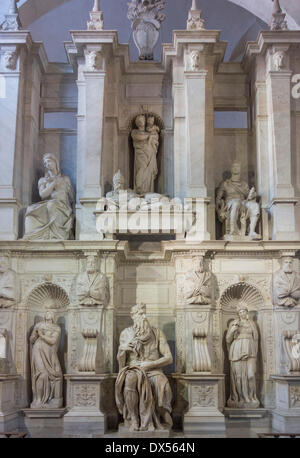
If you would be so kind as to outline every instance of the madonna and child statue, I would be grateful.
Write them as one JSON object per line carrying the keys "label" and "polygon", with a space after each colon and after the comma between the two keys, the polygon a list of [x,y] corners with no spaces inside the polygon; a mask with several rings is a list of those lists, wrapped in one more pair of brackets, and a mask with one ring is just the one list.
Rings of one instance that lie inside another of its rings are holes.
{"label": "madonna and child statue", "polygon": [[135,122],[136,127],[131,132],[131,136],[133,141],[134,153],[134,191],[139,195],[144,195],[148,193],[154,193],[154,183],[158,173],[157,157],[159,145],[159,138],[160,128],[155,123],[155,117],[150,113],[147,117],[145,114],[141,114],[136,117]]}

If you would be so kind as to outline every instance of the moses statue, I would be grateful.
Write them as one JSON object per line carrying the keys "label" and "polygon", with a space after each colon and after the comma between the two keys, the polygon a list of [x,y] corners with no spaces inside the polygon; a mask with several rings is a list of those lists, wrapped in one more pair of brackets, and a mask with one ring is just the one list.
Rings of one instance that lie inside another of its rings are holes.
{"label": "moses statue", "polygon": [[167,378],[162,371],[161,368],[172,363],[172,355],[164,333],[159,329],[151,326],[146,316],[146,307],[143,303],[132,307],[131,312],[131,317],[133,321],[133,326],[123,330],[120,336],[120,344],[117,357],[119,364],[119,373],[117,378],[115,390],[117,407],[124,419],[124,424],[132,431],[151,431],[172,428],[171,410],[172,391]]}

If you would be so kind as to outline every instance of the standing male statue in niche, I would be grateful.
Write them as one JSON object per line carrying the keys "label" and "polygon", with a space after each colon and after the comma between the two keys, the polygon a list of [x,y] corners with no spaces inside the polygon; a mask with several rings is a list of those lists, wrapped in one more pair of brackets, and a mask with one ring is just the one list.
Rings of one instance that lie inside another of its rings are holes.
{"label": "standing male statue in niche", "polygon": [[293,265],[295,260],[291,257],[287,256],[282,258],[282,265],[281,269],[274,273],[273,280],[273,298],[275,305],[286,307],[293,307],[299,303],[300,299],[300,275],[295,271]]}
{"label": "standing male statue in niche", "polygon": [[90,306],[105,305],[109,302],[109,286],[108,281],[106,276],[99,271],[98,266],[98,260],[96,256],[91,255],[87,257],[87,263],[86,270],[78,275],[76,281],[76,288],[77,296],[78,300],[81,305],[86,305]]}
{"label": "standing male statue in niche", "polygon": [[188,304],[211,304],[211,273],[205,271],[204,266],[204,258],[201,256],[193,258],[193,271],[188,273],[185,278],[184,293],[185,302]]}
{"label": "standing male statue in niche", "polygon": [[217,192],[216,203],[216,209],[220,222],[225,222],[225,236],[237,236],[241,237],[245,236],[247,219],[250,219],[249,236],[251,240],[261,239],[261,236],[257,233],[255,231],[260,215],[260,207],[256,200],[256,192],[253,186],[250,190],[247,183],[241,180],[241,164],[236,161],[232,164],[231,173],[231,178],[222,182]]}
{"label": "standing male statue in niche", "polygon": [[134,152],[134,189],[137,194],[142,195],[154,192],[154,182],[158,174],[157,157],[159,142],[159,128],[155,124],[154,116],[149,115],[147,119],[147,127],[146,124],[146,116],[142,114],[136,117],[135,122],[137,128],[132,130],[131,135],[133,140]]}
{"label": "standing male statue in niche", "polygon": [[164,333],[159,329],[151,326],[146,316],[146,307],[144,303],[131,307],[131,317],[133,321],[133,326],[123,330],[120,336],[120,344],[117,357],[119,364],[119,373],[115,385],[116,403],[119,411],[123,416],[125,425],[132,431],[152,431],[156,429],[171,428],[172,424],[171,411],[172,392],[167,378],[160,369],[172,363],[172,355]]}
{"label": "standing male statue in niche", "polygon": [[16,272],[9,268],[9,258],[6,256],[0,256],[0,308],[7,308],[11,306],[16,304],[19,300],[20,292],[20,286],[18,276]]}

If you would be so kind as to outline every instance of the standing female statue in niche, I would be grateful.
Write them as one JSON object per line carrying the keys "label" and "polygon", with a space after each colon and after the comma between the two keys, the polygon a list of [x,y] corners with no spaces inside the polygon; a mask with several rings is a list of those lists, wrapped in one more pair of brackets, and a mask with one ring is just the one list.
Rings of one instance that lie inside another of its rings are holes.
{"label": "standing female statue in niche", "polygon": [[40,179],[38,183],[39,193],[42,201],[34,204],[28,207],[25,216],[25,232],[24,239],[34,240],[37,239],[47,240],[51,239],[58,240],[67,240],[71,238],[72,233],[73,219],[72,204],[74,196],[72,186],[69,177],[62,175],[60,169],[58,161],[54,155],[49,153],[44,155],[43,159],[43,163],[46,170],[45,176]]}
{"label": "standing female statue in niche", "polygon": [[241,302],[237,308],[239,318],[232,322],[226,335],[226,341],[229,347],[230,373],[230,397],[227,403],[228,407],[237,408],[255,408],[259,407],[259,402],[256,395],[256,369],[258,346],[258,331],[256,325],[253,320],[249,318],[247,306]]}
{"label": "standing female statue in niche", "polygon": [[146,126],[146,116],[142,114],[136,117],[135,122],[137,129],[133,129],[131,133],[135,153],[134,166],[134,189],[137,194],[142,195],[154,192],[154,182],[158,173],[157,160],[157,156],[159,144],[159,127],[155,123],[154,116],[150,115],[148,117]]}
{"label": "standing female statue in niche", "polygon": [[44,320],[35,325],[30,338],[31,372],[32,381],[33,401],[30,408],[61,408],[63,403],[62,394],[62,387],[63,377],[61,367],[58,359],[57,352],[61,334],[61,328],[56,324],[53,312],[47,310]]}

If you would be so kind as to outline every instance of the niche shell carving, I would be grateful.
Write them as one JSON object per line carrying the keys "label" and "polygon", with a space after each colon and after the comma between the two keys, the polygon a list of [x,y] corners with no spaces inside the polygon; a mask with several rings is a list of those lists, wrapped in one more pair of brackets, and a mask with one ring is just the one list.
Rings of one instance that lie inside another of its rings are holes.
{"label": "niche shell carving", "polygon": [[57,285],[52,283],[45,283],[33,289],[29,295],[27,301],[29,306],[35,308],[40,308],[42,304],[45,309],[63,309],[67,308],[70,302],[67,294],[64,289]]}
{"label": "niche shell carving", "polygon": [[222,295],[220,301],[222,308],[227,309],[236,309],[239,302],[247,303],[249,310],[257,310],[263,306],[264,301],[262,296],[260,292],[254,287],[244,282],[241,282],[236,284],[229,286]]}

